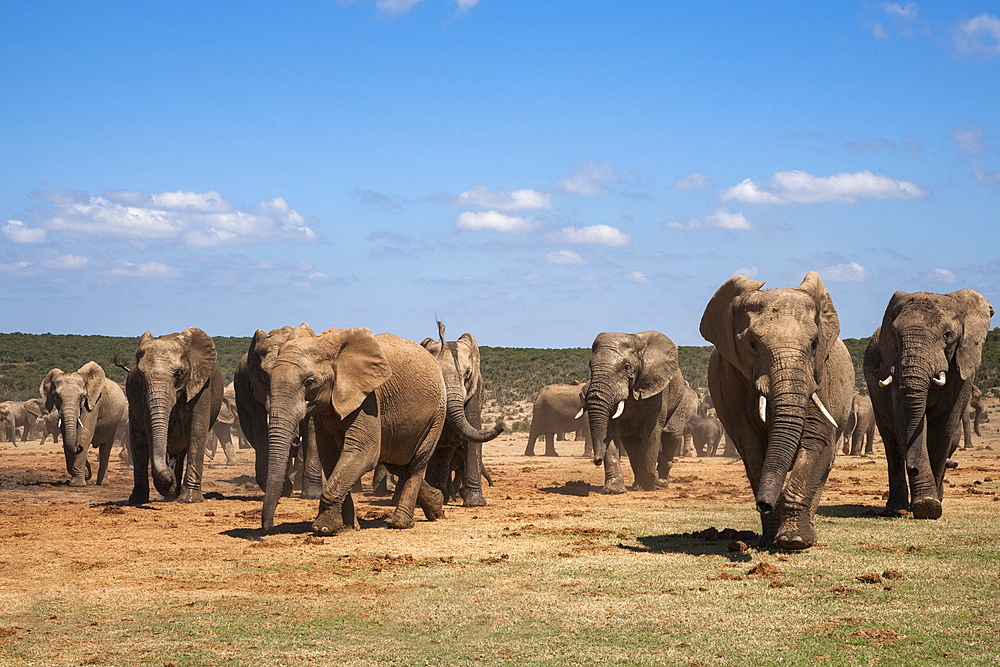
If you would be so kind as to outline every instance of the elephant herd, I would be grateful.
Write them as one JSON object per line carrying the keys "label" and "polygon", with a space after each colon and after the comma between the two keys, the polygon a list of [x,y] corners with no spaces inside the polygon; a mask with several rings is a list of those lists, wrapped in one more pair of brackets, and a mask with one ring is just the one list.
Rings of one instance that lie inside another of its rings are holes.
{"label": "elephant herd", "polygon": [[[626,492],[621,456],[627,455],[635,489],[652,490],[666,485],[687,433],[701,454],[715,455],[723,434],[744,463],[762,523],[761,547],[805,549],[816,543],[814,517],[841,438],[848,434],[851,453],[870,452],[875,426],[881,434],[888,464],[888,513],[931,519],[941,517],[945,467],[960,439],[974,395],[974,381],[993,310],[985,298],[969,288],[946,294],[895,292],[865,352],[863,367],[869,397],[855,395],[855,373],[831,296],[817,273],[809,272],[797,288],[763,289],[763,283],[741,275],[729,279],[711,296],[700,322],[700,332],[714,347],[708,370],[709,393],[701,398],[682,377],[676,344],[660,331],[597,334],[591,349],[588,382],[546,387],[537,395],[526,454],[533,454],[535,439],[546,437],[546,454],[554,455],[553,435],[571,431],[583,435],[587,456],[604,469],[604,494]],[[297,470],[302,496],[319,500],[313,531],[324,535],[358,525],[351,493],[362,476],[380,465],[398,478],[389,528],[411,528],[417,506],[429,521],[441,517],[444,502],[460,496],[466,506],[484,506],[482,444],[496,437],[504,427],[482,428],[483,385],[478,346],[471,333],[447,342],[440,321],[437,338],[416,342],[362,328],[330,329],[317,334],[307,325],[256,332],[236,370],[234,384],[237,419],[256,456],[256,480],[264,492],[261,528],[272,530],[278,499],[290,493]],[[117,425],[127,418],[133,458],[134,485],[128,503],[149,502],[149,476],[164,499],[199,502],[207,437],[222,410],[225,387],[210,336],[195,327],[156,338],[149,332],[142,335],[123,391],[92,361],[74,373],[51,370],[41,385],[47,405],[58,408],[71,486],[85,485],[90,475],[86,442],[99,449],[98,483],[102,483]],[[710,404],[719,420],[704,414]]]}

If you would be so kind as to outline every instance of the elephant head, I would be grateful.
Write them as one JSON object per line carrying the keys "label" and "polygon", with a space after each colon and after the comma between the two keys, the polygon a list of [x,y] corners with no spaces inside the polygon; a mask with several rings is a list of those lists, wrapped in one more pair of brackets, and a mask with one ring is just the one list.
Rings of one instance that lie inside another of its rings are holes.
{"label": "elephant head", "polygon": [[292,442],[299,434],[299,425],[305,417],[322,414],[343,422],[350,420],[374,391],[391,377],[392,371],[380,344],[370,330],[362,328],[330,329],[317,336],[299,337],[289,340],[280,348],[271,367],[271,379],[268,400],[269,407],[267,480],[262,513],[262,526],[266,531],[273,527],[274,516],[287,470]]}
{"label": "elephant head", "polygon": [[799,447],[810,402],[814,402],[830,423],[837,425],[817,394],[824,378],[824,367],[839,336],[840,322],[831,298],[818,274],[810,271],[797,288],[761,290],[764,283],[742,276],[731,277],[717,291],[707,306],[700,324],[700,330],[705,339],[714,344],[720,356],[735,368],[757,395],[755,410],[767,437],[763,466],[755,491],[757,507],[764,514],[775,508]]}
{"label": "elephant head", "polygon": [[168,431],[171,415],[176,405],[190,402],[203,390],[217,367],[217,352],[212,339],[201,329],[190,327],[179,333],[173,333],[156,338],[148,331],[141,336],[128,382],[130,405],[137,401],[142,405],[145,425],[149,430],[153,480],[157,491],[166,497],[178,495],[180,481],[167,461]]}
{"label": "elephant head", "polygon": [[593,462],[599,466],[603,464],[608,445],[614,436],[613,421],[621,416],[628,401],[639,401],[663,392],[678,372],[676,345],[662,333],[655,330],[632,334],[608,332],[600,333],[594,341],[590,358],[590,379],[586,389],[584,407],[588,417],[593,445]]}
{"label": "elephant head", "polygon": [[60,430],[65,451],[71,455],[80,454],[84,448],[80,443],[79,429],[84,427],[82,416],[96,409],[103,392],[106,376],[102,366],[91,360],[74,373],[65,373],[57,368],[51,370],[40,383],[39,391],[45,401],[46,411],[57,410],[60,416]]}

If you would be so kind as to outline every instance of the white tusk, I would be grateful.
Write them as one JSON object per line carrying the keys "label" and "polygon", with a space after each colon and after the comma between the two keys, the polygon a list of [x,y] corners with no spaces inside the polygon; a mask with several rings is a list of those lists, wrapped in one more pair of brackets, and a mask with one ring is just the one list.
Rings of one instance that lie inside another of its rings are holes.
{"label": "white tusk", "polygon": [[78,426],[82,428],[83,428],[82,418],[78,417]]}
{"label": "white tusk", "polygon": [[269,425],[270,419],[269,413],[265,415],[266,424]]}
{"label": "white tusk", "polygon": [[932,378],[932,380],[936,385],[940,386],[944,386],[946,383],[946,373],[942,370],[937,377]]}
{"label": "white tusk", "polygon": [[764,395],[759,395],[759,417],[762,422],[766,423],[766,418],[767,400]]}
{"label": "white tusk", "polygon": [[575,416],[574,419],[578,419],[583,416],[584,412],[584,408],[581,408]]}
{"label": "white tusk", "polygon": [[625,402],[621,401],[618,406],[614,415],[613,415],[612,419],[616,419],[620,417],[624,410]]}
{"label": "white tusk", "polygon": [[817,393],[813,393],[812,398],[813,402],[815,403],[829,423],[835,427],[833,428],[839,428],[836,422],[826,407],[821,400]]}
{"label": "white tusk", "polygon": [[60,418],[58,420],[58,428],[62,429],[61,428],[63,423],[62,420],[61,415]]}
{"label": "white tusk", "polygon": [[893,376],[890,374],[884,379],[879,381],[879,386],[881,387],[885,387],[891,384],[893,380]]}

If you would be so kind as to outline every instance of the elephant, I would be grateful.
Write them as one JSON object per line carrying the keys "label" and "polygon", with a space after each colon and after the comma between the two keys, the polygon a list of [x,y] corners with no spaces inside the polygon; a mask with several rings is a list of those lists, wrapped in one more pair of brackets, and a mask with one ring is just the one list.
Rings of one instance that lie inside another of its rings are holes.
{"label": "elephant", "polygon": [[128,504],[143,504],[149,501],[149,469],[152,462],[152,477],[156,489],[167,500],[189,503],[205,501],[201,488],[207,437],[220,411],[224,384],[213,339],[198,327],[190,327],[181,332],[168,334],[156,338],[148,331],[141,336],[135,355],[135,362],[127,376],[126,387],[129,409],[129,427],[132,452],[134,485]]}
{"label": "elephant", "polygon": [[328,329],[317,336],[292,338],[281,347],[271,371],[268,430],[269,464],[262,514],[262,530],[271,531],[293,440],[298,436],[303,418],[313,417],[317,448],[325,474],[325,483],[313,529],[316,534],[336,534],[341,528],[358,526],[350,490],[362,476],[383,462],[390,473],[400,476],[395,493],[396,506],[386,525],[391,528],[412,528],[415,508],[418,502],[428,521],[443,517],[443,494],[424,480],[425,471],[446,423],[446,402],[444,377],[436,358],[418,344],[387,333],[376,335],[366,328]]}
{"label": "elephant", "polygon": [[104,369],[97,362],[89,361],[74,372],[66,373],[57,368],[50,370],[39,385],[39,393],[44,397],[46,410],[58,412],[67,471],[70,476],[69,487],[85,487],[92,474],[87,452],[92,446],[98,449],[98,471],[95,484],[103,485],[116,433],[127,409],[126,397],[120,386],[106,376]]}
{"label": "elephant", "polygon": [[875,428],[875,421],[871,398],[857,393],[853,397],[851,410],[844,428],[844,439],[842,453],[857,456],[862,455],[862,446],[864,443],[864,455],[874,455],[873,443]]}
{"label": "elephant", "polygon": [[645,331],[637,333],[602,332],[595,337],[589,361],[590,377],[585,396],[585,406],[593,443],[593,460],[596,466],[604,465],[605,481],[601,493],[612,494],[624,493],[626,489],[619,459],[620,448],[627,453],[634,476],[633,489],[651,490],[667,485],[674,458],[682,445],[684,425],[697,406],[689,400],[687,385],[679,368],[677,346],[665,335],[657,331]]}
{"label": "elephant", "polygon": [[813,519],[832,465],[854,392],[854,368],[846,347],[839,337],[840,322],[832,300],[819,275],[810,271],[797,288],[761,289],[764,283],[738,274],[723,283],[708,302],[699,327],[704,338],[715,345],[708,368],[709,388],[721,423],[742,458],[763,524],[760,546],[804,550],[817,542]]}
{"label": "elephant", "polygon": [[982,295],[970,288],[946,294],[895,292],[887,305],[881,325],[874,333],[865,352],[863,370],[887,457],[889,493],[885,511],[890,514],[902,514],[909,510],[917,519],[938,519],[942,513],[944,475],[947,461],[958,446],[962,431],[963,414],[967,413],[976,372],[981,363],[982,350],[994,309]]}
{"label": "elephant", "polygon": [[705,456],[715,456],[723,436],[723,425],[716,417],[702,417],[695,414],[688,421],[685,428],[684,434],[691,437],[696,455],[700,457]]}
{"label": "elephant", "polygon": [[27,401],[6,401],[0,402],[0,434],[9,433],[11,443],[17,447],[18,429],[20,429],[20,442],[26,442],[34,434],[37,419],[42,416],[43,410],[39,408],[35,398]]}
{"label": "elephant", "polygon": [[699,396],[699,401],[697,413],[700,417],[706,417],[715,416],[714,408],[715,408],[710,392],[706,391]]}
{"label": "elephant", "polygon": [[430,484],[443,492],[446,502],[454,498],[452,478],[453,467],[459,472],[458,493],[465,507],[486,506],[486,501],[482,494],[481,481],[483,475],[482,444],[493,439],[504,431],[501,423],[489,429],[482,429],[482,409],[485,391],[480,366],[480,353],[478,343],[472,334],[465,332],[455,341],[445,341],[445,328],[443,322],[437,321],[439,340],[425,338],[420,345],[433,355],[441,368],[446,390],[446,424],[427,470],[427,479]]}
{"label": "elephant", "polygon": [[534,456],[535,443],[540,435],[545,437],[545,456],[558,456],[554,446],[553,436],[570,431],[582,431],[584,442],[583,456],[590,458],[593,454],[593,449],[589,421],[583,418],[584,397],[586,385],[578,381],[566,384],[552,384],[542,387],[537,394],[533,404],[528,440],[524,456]]}
{"label": "elephant", "polygon": [[58,410],[53,410],[44,414],[38,422],[41,426],[40,445],[44,445],[46,440],[51,436],[53,443],[58,445],[60,438],[60,416]]}
{"label": "elephant", "polygon": [[225,387],[223,394],[223,400],[218,417],[210,433],[206,447],[206,455],[209,460],[213,460],[220,444],[225,455],[227,465],[237,465],[234,443],[234,434],[237,445],[241,436],[237,414],[234,385],[231,383]]}
{"label": "elephant", "polygon": [[[255,473],[258,486],[266,492],[269,461],[267,398],[271,382],[271,371],[281,347],[291,339],[316,335],[311,326],[304,323],[296,327],[285,326],[268,332],[258,329],[253,336],[248,351],[238,362],[234,377],[234,385],[237,413],[241,430],[255,452]],[[315,499],[320,497],[323,487],[322,467],[315,450],[314,429],[311,419],[304,419],[299,428],[298,444],[291,453],[297,465],[290,469],[281,491],[283,496],[290,496],[296,485],[296,480],[301,477],[299,485],[302,498]]]}
{"label": "elephant", "polygon": [[982,437],[980,426],[981,421],[984,410],[982,399],[982,392],[978,386],[973,385],[970,401],[970,408],[974,413],[974,417],[970,415],[968,409],[963,415],[963,442],[962,449],[973,449],[973,444],[972,433],[974,432],[977,437]]}

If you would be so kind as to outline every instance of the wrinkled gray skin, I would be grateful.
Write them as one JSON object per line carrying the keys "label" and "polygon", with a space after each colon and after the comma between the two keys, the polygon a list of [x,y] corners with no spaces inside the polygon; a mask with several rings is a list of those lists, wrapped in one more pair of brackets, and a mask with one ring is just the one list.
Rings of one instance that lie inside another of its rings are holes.
{"label": "wrinkled gray skin", "polygon": [[715,417],[702,417],[695,414],[689,420],[685,429],[685,435],[690,436],[697,456],[715,456],[723,436],[723,430],[722,423]]}
{"label": "wrinkled gray skin", "polygon": [[535,444],[540,435],[545,438],[545,456],[558,456],[554,446],[554,436],[571,431],[582,431],[585,444],[583,454],[587,458],[594,456],[589,422],[583,415],[584,397],[586,385],[577,381],[569,384],[551,384],[540,389],[533,404],[528,440],[524,455],[535,456]]}
{"label": "wrinkled gray skin", "polygon": [[[721,285],[707,306],[699,327],[704,338],[715,345],[709,364],[709,386],[719,418],[743,460],[762,520],[761,546],[803,550],[816,542],[813,518],[830,471],[854,391],[854,370],[848,351],[839,337],[840,323],[831,299],[818,274],[810,272],[796,289],[761,289],[764,283],[737,275]],[[813,397],[818,397],[834,421],[825,417]],[[761,418],[761,396],[766,400]]]}
{"label": "wrinkled gray skin", "polygon": [[492,440],[504,430],[500,423],[489,429],[482,429],[482,408],[484,400],[484,386],[480,365],[480,351],[473,334],[463,333],[457,341],[444,341],[444,324],[438,321],[439,339],[425,338],[420,344],[433,355],[441,369],[446,388],[447,422],[427,471],[427,481],[443,493],[447,502],[454,497],[452,486],[452,470],[457,469],[462,476],[458,485],[458,492],[467,508],[487,505],[482,493],[481,479],[483,474],[482,443]]}
{"label": "wrinkled gray skin", "polygon": [[[234,378],[237,413],[243,434],[255,451],[255,469],[257,485],[266,492],[270,456],[268,440],[268,395],[271,383],[271,372],[279,351],[283,345],[291,339],[314,336],[316,332],[307,324],[303,323],[296,327],[285,326],[266,333],[259,329],[255,332],[247,353],[238,363]],[[299,428],[299,435],[290,453],[289,469],[281,489],[281,496],[290,496],[297,485],[301,490],[301,497],[311,499],[320,498],[323,488],[322,468],[316,450],[313,422],[309,419],[304,419]]]}
{"label": "wrinkled gray skin", "polygon": [[214,343],[204,331],[190,326],[183,331],[155,338],[148,332],[143,334],[138,345],[134,364],[129,372],[126,383],[133,464],[134,487],[128,504],[142,504],[149,501],[150,462],[155,489],[167,499],[187,503],[204,501],[201,486],[207,436],[220,410],[224,385]]}
{"label": "wrinkled gray skin", "polygon": [[58,412],[67,470],[71,478],[68,485],[83,488],[91,477],[91,467],[87,457],[90,446],[97,447],[99,464],[96,485],[103,484],[117,430],[127,411],[125,394],[117,383],[107,378],[103,367],[91,360],[75,372],[65,373],[59,369],[52,369],[41,382],[39,391],[45,401],[46,410]]}
{"label": "wrinkled gray skin", "polygon": [[858,394],[854,394],[851,410],[844,428],[844,437],[842,453],[854,456],[874,454],[873,445],[875,426],[874,411],[870,397]]}
{"label": "wrinkled gray skin", "polygon": [[9,434],[11,443],[16,447],[17,445],[18,429],[20,429],[20,442],[26,442],[34,432],[37,418],[41,417],[42,411],[37,407],[36,398],[28,401],[8,401],[0,402],[0,434]]}
{"label": "wrinkled gray skin", "polygon": [[970,409],[974,412],[974,417],[970,415],[968,409],[963,415],[963,442],[962,449],[970,449],[974,447],[972,437],[973,429],[976,436],[981,437],[980,423],[984,410],[982,399],[982,393],[978,386],[973,385],[970,403]]}
{"label": "wrinkled gray skin", "polygon": [[[593,344],[589,362],[590,378],[585,397],[585,405],[592,436],[595,465],[605,465],[605,483],[601,492],[612,494],[624,493],[626,489],[619,459],[621,448],[627,453],[634,475],[633,489],[651,490],[668,484],[670,470],[682,444],[684,426],[696,407],[687,400],[687,387],[677,362],[677,347],[668,337],[656,330],[633,334],[610,332],[599,333]],[[622,412],[615,417],[620,405]]]}
{"label": "wrinkled gray skin", "polygon": [[373,335],[367,328],[330,329],[317,336],[292,339],[282,346],[272,369],[269,398],[269,460],[267,486],[262,511],[262,529],[271,530],[291,447],[304,418],[314,418],[316,440],[326,479],[313,529],[318,534],[334,534],[344,527],[357,527],[351,490],[360,477],[383,462],[391,473],[399,475],[394,512],[386,522],[389,528],[412,528],[415,505],[419,503],[429,521],[443,516],[443,494],[423,480],[427,465],[438,442],[446,420],[444,379],[435,357],[416,343],[388,334]]}
{"label": "wrinkled gray skin", "polygon": [[915,518],[936,519],[942,515],[943,486],[946,461],[958,446],[962,431],[962,421],[970,402],[975,374],[981,362],[982,351],[993,310],[989,302],[976,291],[964,289],[948,294],[896,292],[889,301],[881,326],[873,335],[866,350],[863,368],[888,461],[889,496],[885,509],[890,513],[911,512]]}

